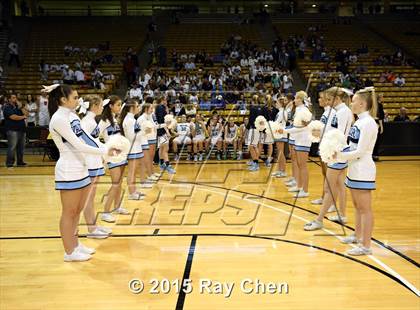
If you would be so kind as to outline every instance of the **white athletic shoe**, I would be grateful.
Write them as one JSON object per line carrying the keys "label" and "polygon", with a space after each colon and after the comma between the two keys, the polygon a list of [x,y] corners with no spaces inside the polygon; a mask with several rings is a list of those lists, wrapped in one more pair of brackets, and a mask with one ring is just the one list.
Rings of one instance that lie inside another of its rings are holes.
{"label": "white athletic shoe", "polygon": [[158,181],[159,180],[159,176],[152,175],[147,178],[147,179],[151,181]]}
{"label": "white athletic shoe", "polygon": [[[86,236],[87,238],[98,239],[105,239],[109,237],[109,234],[102,230],[101,231],[98,227],[92,232],[88,232]],[[87,254],[91,254],[93,253],[89,253]],[[79,244],[80,246],[80,243]]]}
{"label": "white athletic shoe", "polygon": [[272,177],[277,177],[281,172],[282,171],[276,171],[271,174]]}
{"label": "white athletic shoe", "polygon": [[156,173],[158,172],[152,174],[154,175],[151,176],[154,176],[158,178],[162,177],[161,176],[161,173]]}
{"label": "white athletic shoe", "polygon": [[293,181],[294,183],[296,181],[294,177],[290,177],[288,178],[283,182],[288,183]]}
{"label": "white athletic shoe", "polygon": [[139,187],[142,188],[148,189],[153,187],[153,184],[148,182],[142,182],[144,183],[140,183]]}
{"label": "white athletic shoe", "polygon": [[203,154],[199,154],[199,160],[200,162],[203,161]]}
{"label": "white athletic shoe", "polygon": [[344,237],[340,239],[341,242],[345,244],[356,244],[360,242],[355,235],[351,235]]}
{"label": "white athletic shoe", "polygon": [[84,245],[80,242],[79,241],[78,245],[75,250],[76,250],[81,253],[91,255],[95,253],[96,252],[94,248],[90,248]]}
{"label": "white athletic shoe", "polygon": [[198,160],[198,156],[196,155],[194,155],[194,162],[197,162]]}
{"label": "white athletic shoe", "polygon": [[301,190],[298,191],[300,192],[298,192],[292,197],[297,198],[304,198],[309,196],[309,193],[304,191],[302,188]]}
{"label": "white athletic shoe", "polygon": [[336,210],[335,206],[333,205],[331,205],[328,210],[327,213],[335,212]]}
{"label": "white athletic shoe", "polygon": [[289,187],[288,192],[299,192],[301,189],[296,186],[294,186],[290,188]]}
{"label": "white athletic shoe", "polygon": [[248,167],[249,166],[253,165],[253,161],[251,160],[250,159],[247,163]]}
{"label": "white athletic shoe", "polygon": [[282,178],[283,178],[287,176],[286,172],[282,171],[279,171],[279,174],[275,177]]}
{"label": "white athletic shoe", "polygon": [[109,223],[114,223],[115,221],[115,217],[110,213],[102,213],[101,216],[101,220]]}
{"label": "white athletic shoe", "polygon": [[358,246],[356,247],[351,249],[346,252],[347,255],[358,256],[366,255],[370,255],[372,254],[372,250],[370,248],[366,248],[363,246]]}
{"label": "white athletic shoe", "polygon": [[318,230],[323,228],[323,223],[316,220],[314,220],[304,225],[304,230],[307,231],[311,231]]}
{"label": "white athletic shoe", "polygon": [[323,203],[323,199],[321,198],[317,199],[313,200],[312,199],[311,204],[318,205],[322,205]]}
{"label": "white athletic shoe", "polygon": [[86,261],[92,258],[92,256],[88,254],[85,254],[80,252],[75,248],[71,254],[64,253],[64,261],[67,262],[77,262]]}
{"label": "white athletic shoe", "polygon": [[144,194],[137,192],[133,193],[128,195],[128,200],[143,200],[145,196]]}
{"label": "white athletic shoe", "polygon": [[287,186],[285,187],[297,187],[297,183],[295,182],[292,182],[284,184]]}
{"label": "white athletic shoe", "polygon": [[343,224],[346,224],[347,222],[347,217],[343,216],[339,217],[338,215],[333,215],[328,217],[328,219],[331,221]]}
{"label": "white athletic shoe", "polygon": [[97,226],[97,229],[104,232],[108,234],[112,234],[112,229],[108,227],[101,226]]}
{"label": "white athletic shoe", "polygon": [[129,215],[130,213],[127,209],[120,207],[115,210],[114,211],[115,213],[125,215]]}

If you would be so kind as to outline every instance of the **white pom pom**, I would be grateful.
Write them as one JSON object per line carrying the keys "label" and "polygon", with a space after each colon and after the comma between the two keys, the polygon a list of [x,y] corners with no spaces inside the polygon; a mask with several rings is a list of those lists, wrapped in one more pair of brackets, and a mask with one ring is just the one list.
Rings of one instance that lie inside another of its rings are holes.
{"label": "white pom pom", "polygon": [[114,156],[107,156],[109,155],[104,156],[105,161],[113,163],[118,163],[123,161],[126,160],[131,147],[131,144],[129,140],[123,136],[119,135],[111,135],[106,145],[108,149],[114,148],[120,151],[120,153]]}
{"label": "white pom pom", "polygon": [[262,131],[265,130],[268,124],[266,119],[265,118],[265,117],[260,115],[256,118],[254,123],[256,128],[258,131]]}
{"label": "white pom pom", "polygon": [[280,139],[284,137],[284,134],[279,132],[280,130],[284,130],[284,126],[281,124],[277,122],[273,121],[268,121],[270,130],[271,128],[271,132],[272,134],[274,139]]}
{"label": "white pom pom", "polygon": [[306,125],[303,123],[307,123],[311,121],[312,117],[312,113],[307,109],[303,109],[303,110],[296,112],[296,113],[294,117],[293,125],[296,127],[301,127]]}
{"label": "white pom pom", "polygon": [[320,121],[318,120],[314,120],[308,125],[310,132],[310,136],[311,142],[316,143],[320,141],[321,135],[322,132],[324,128],[324,124]]}
{"label": "white pom pom", "polygon": [[165,115],[164,119],[166,126],[167,124],[168,129],[172,129],[176,127],[177,123],[176,120],[172,114],[168,114],[166,115]]}
{"label": "white pom pom", "polygon": [[[152,132],[155,126],[156,125],[152,122],[148,120],[146,120],[142,122],[140,126],[141,128],[141,133],[144,135],[150,134],[150,132]],[[146,133],[146,131],[151,131],[148,133]]]}
{"label": "white pom pom", "polygon": [[344,135],[339,129],[334,129],[327,132],[324,136],[319,148],[319,152],[322,160],[323,161],[328,164],[334,164],[340,161],[336,158],[334,159],[332,155],[337,154],[343,150],[346,146],[346,140]]}

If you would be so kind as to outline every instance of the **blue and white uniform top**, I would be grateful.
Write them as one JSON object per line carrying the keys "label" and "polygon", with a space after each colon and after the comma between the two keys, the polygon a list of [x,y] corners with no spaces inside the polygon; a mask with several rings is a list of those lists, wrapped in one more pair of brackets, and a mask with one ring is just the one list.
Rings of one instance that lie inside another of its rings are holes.
{"label": "blue and white uniform top", "polygon": [[[287,116],[287,120],[285,121],[290,123],[286,126],[285,129],[291,129],[293,126],[293,115],[292,106],[289,106],[284,109],[286,109],[285,113]],[[288,143],[291,145],[295,145],[295,138],[294,133],[290,132],[289,134],[288,132]]]}
{"label": "blue and white uniform top", "polygon": [[145,114],[146,119],[147,119],[156,125],[155,126],[154,128],[153,128],[151,133],[147,135],[148,143],[151,144],[156,144],[157,142],[157,135],[158,123],[156,117],[154,113],[150,114]]}
{"label": "blue and white uniform top", "polygon": [[[348,136],[351,127],[354,120],[353,114],[348,106],[344,103],[341,103],[334,108],[335,113],[332,118],[331,123],[331,128],[339,129],[344,135],[344,136]],[[326,165],[331,169],[340,170],[347,168],[347,162],[344,161],[330,165]]]}
{"label": "blue and white uniform top", "polygon": [[336,112],[337,111],[329,106],[325,106],[324,109],[324,111],[320,119],[320,121],[324,124],[324,128],[322,133],[321,131],[321,135],[324,134],[333,128],[331,125],[332,121],[335,116]]}
{"label": "blue and white uniform top", "polygon": [[136,122],[140,128],[140,134],[141,146],[143,150],[147,150],[151,147],[149,147],[148,136],[144,133],[146,132],[141,131],[143,121],[147,120],[147,119],[145,114],[141,114],[137,119]]}
{"label": "blue and white uniform top", "polygon": [[124,134],[126,138],[130,141],[130,149],[128,154],[127,159],[138,159],[144,157],[144,156],[141,144],[142,143],[141,136],[141,131],[139,123],[135,120],[134,114],[129,112],[125,117],[122,125],[124,130]]}
{"label": "blue and white uniform top", "polygon": [[[288,118],[288,111],[284,108],[280,108],[279,111],[276,116],[275,121],[275,122],[279,123],[284,129],[286,126],[286,125]],[[288,140],[285,134],[281,134],[283,135],[279,138],[275,138],[274,141],[277,142],[287,142]]]}
{"label": "blue and white uniform top", "polygon": [[60,157],[55,166],[55,188],[58,190],[66,190],[79,189],[88,186],[91,182],[86,161],[86,154],[102,156],[107,154],[107,149],[104,145],[92,146],[94,142],[93,138],[82,129],[79,117],[70,109],[63,107],[59,107],[52,117],[49,126],[49,130],[53,140],[57,147],[60,153]]}
{"label": "blue and white uniform top", "polygon": [[339,158],[349,161],[349,167],[345,183],[347,187],[355,189],[364,189],[371,190],[375,189],[376,167],[372,157],[373,150],[377,139],[378,127],[373,117],[367,111],[358,115],[358,119],[351,128],[348,136],[349,148],[339,154]]}
{"label": "blue and white uniform top", "polygon": [[[291,128],[286,128],[285,131],[287,133],[292,134],[295,141],[294,146],[296,151],[305,152],[309,152],[312,143],[310,137],[310,131],[308,126],[296,127],[292,126]],[[303,104],[296,107],[296,111],[295,115],[299,112],[303,110],[310,110]]]}
{"label": "blue and white uniform top", "polygon": [[[99,139],[99,135],[100,131],[99,126],[95,119],[96,116],[94,112],[88,111],[81,121],[81,125],[82,129],[92,137],[96,145],[91,144],[89,145],[97,147],[95,145],[99,146],[103,146]],[[90,177],[94,177],[101,176],[105,175],[105,171],[103,163],[103,159],[102,156],[96,155],[86,154],[86,161]]]}
{"label": "blue and white uniform top", "polygon": [[176,129],[176,131],[180,137],[190,136],[189,135],[191,134],[191,130],[190,123],[178,123]]}
{"label": "blue and white uniform top", "polygon": [[[114,120],[114,124],[113,126],[109,120],[104,121],[102,120],[101,119],[98,125],[99,127],[100,134],[102,134],[105,142],[108,142],[110,136],[115,135],[121,135],[120,130],[120,128],[115,118]],[[107,163],[109,169],[111,169],[122,166],[127,165],[127,160],[117,163]]]}
{"label": "blue and white uniform top", "polygon": [[225,139],[230,140],[236,139],[237,135],[238,127],[235,123],[231,128],[229,124],[228,123],[227,127]]}

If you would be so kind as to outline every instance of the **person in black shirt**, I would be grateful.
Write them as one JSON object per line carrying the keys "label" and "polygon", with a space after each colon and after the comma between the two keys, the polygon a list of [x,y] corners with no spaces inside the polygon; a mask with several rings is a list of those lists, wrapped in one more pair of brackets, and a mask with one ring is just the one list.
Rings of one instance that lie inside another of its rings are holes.
{"label": "person in black shirt", "polygon": [[[270,131],[269,133],[269,128],[267,128],[267,129],[261,132],[260,133],[259,153],[261,154],[263,151],[263,145],[267,145],[267,158],[265,162],[266,167],[271,167],[271,165],[273,150],[274,139],[271,133]],[[278,112],[277,108],[273,107],[272,101],[272,97],[268,94],[266,97],[266,104],[262,109],[262,114],[266,119],[268,121],[275,121]]]}
{"label": "person in black shirt", "polygon": [[399,116],[398,114],[394,119],[394,122],[405,122],[410,121],[410,119],[407,115],[407,111],[405,107],[401,107],[400,110]]}
{"label": "person in black shirt", "polygon": [[24,151],[26,136],[26,125],[27,111],[23,109],[19,103],[18,103],[16,94],[11,94],[9,98],[9,102],[5,106],[3,111],[4,115],[5,121],[4,125],[8,142],[8,148],[6,160],[6,167],[13,167],[15,160],[15,151],[17,155],[17,166],[26,166],[26,164],[23,160]]}
{"label": "person in black shirt", "polygon": [[160,96],[157,101],[157,105],[155,111],[156,120],[158,124],[157,135],[158,141],[159,155],[159,159],[160,167],[162,171],[167,171],[171,174],[177,173],[170,164],[169,159],[169,145],[170,135],[168,130],[165,124],[165,117],[168,113],[168,108],[166,98]]}
{"label": "person in black shirt", "polygon": [[249,151],[251,156],[252,161],[249,168],[250,171],[255,171],[259,170],[258,161],[259,156],[258,145],[260,137],[260,132],[256,129],[255,125],[255,121],[258,116],[262,115],[262,110],[258,102],[258,95],[254,95],[250,107],[249,122],[247,126],[248,132],[248,136],[246,139],[246,143],[249,147]]}

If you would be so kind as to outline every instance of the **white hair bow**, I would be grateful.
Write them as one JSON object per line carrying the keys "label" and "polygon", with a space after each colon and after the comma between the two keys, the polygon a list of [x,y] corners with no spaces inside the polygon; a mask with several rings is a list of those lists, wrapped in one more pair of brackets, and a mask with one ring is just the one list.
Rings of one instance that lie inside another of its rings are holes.
{"label": "white hair bow", "polygon": [[104,100],[103,101],[103,107],[104,107],[109,104],[110,100],[111,99],[106,99]]}
{"label": "white hair bow", "polygon": [[312,105],[311,98],[309,97],[305,97],[303,101],[304,101],[304,105],[307,107],[313,106]]}
{"label": "white hair bow", "polygon": [[79,101],[79,113],[86,114],[89,107],[89,103],[88,101],[84,101],[83,98],[79,98],[78,103]]}
{"label": "white hair bow", "polygon": [[354,94],[352,90],[345,88],[341,88],[342,91],[348,95],[351,96]]}
{"label": "white hair bow", "polygon": [[54,85],[46,86],[42,85],[43,89],[42,88],[41,92],[49,93],[61,85],[59,84],[52,84]]}
{"label": "white hair bow", "polygon": [[371,87],[366,87],[360,90],[364,91],[367,91],[374,92],[375,90],[374,86],[369,86]]}

